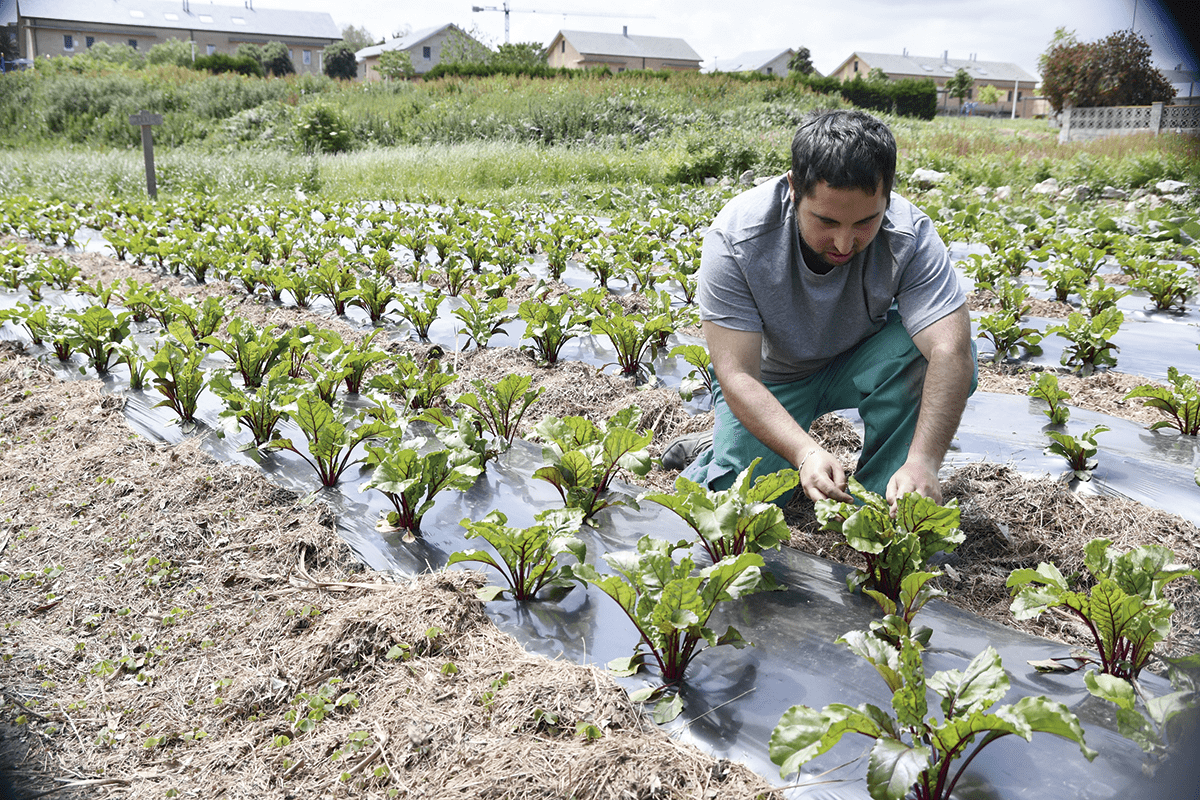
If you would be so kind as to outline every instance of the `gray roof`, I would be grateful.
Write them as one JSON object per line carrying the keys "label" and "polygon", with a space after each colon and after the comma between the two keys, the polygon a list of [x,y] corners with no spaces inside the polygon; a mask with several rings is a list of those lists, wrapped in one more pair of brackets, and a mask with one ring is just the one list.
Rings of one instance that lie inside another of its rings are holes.
{"label": "gray roof", "polygon": [[682,38],[642,36],[578,31],[560,30],[559,34],[565,39],[582,55],[615,56],[631,58],[651,58],[675,61],[687,61],[698,62],[702,59]]}
{"label": "gray roof", "polygon": [[429,27],[408,33],[403,36],[392,39],[381,44],[369,46],[356,52],[356,60],[361,61],[368,57],[377,56],[385,51],[396,50],[406,50],[418,45],[426,40],[448,28],[454,28],[464,35],[470,36],[452,23]]}
{"label": "gray roof", "polygon": [[20,0],[21,17],[95,24],[177,29],[208,30],[241,34],[253,37],[296,37],[341,40],[341,32],[329,13],[270,9],[253,9],[243,6],[226,6],[195,2],[189,4],[191,10],[184,12],[181,0]]}
{"label": "gray roof", "polygon": [[15,0],[0,0],[0,25],[15,25],[17,21],[16,3]]}
{"label": "gray roof", "polygon": [[1013,63],[949,58],[945,59],[941,56],[921,56],[874,53],[855,51],[856,55],[872,68],[879,68],[890,75],[902,75],[940,77],[949,78],[960,68],[965,69],[974,79],[982,81],[1018,81],[1031,84],[1036,83],[1039,79]]}
{"label": "gray roof", "polygon": [[715,59],[712,69],[715,71],[730,72],[757,71],[782,55],[787,55],[789,59],[795,52],[791,47],[782,49],[759,50],[742,53],[732,58]]}

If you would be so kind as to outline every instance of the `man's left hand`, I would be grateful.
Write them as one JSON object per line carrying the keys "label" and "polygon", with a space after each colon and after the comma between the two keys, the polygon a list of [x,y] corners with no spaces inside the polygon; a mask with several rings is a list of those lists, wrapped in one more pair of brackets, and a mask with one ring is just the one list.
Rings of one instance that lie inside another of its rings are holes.
{"label": "man's left hand", "polygon": [[914,461],[906,461],[893,475],[889,481],[886,490],[886,497],[893,517],[896,512],[898,499],[907,493],[915,492],[941,505],[942,495],[937,469]]}

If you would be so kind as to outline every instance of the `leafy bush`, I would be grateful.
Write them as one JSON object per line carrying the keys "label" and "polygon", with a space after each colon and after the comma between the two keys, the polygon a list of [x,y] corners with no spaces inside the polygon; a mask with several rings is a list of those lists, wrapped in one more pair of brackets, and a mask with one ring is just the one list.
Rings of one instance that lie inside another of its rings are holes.
{"label": "leafy bush", "polygon": [[214,53],[213,55],[198,56],[192,64],[193,69],[207,71],[215,74],[226,73],[234,73],[250,77],[265,77],[263,67],[256,58],[248,55],[236,56],[220,53]]}
{"label": "leafy bush", "polygon": [[298,108],[296,113],[295,130],[299,149],[305,153],[341,153],[352,149],[354,142],[351,126],[340,111],[329,103],[318,100],[308,103]]}

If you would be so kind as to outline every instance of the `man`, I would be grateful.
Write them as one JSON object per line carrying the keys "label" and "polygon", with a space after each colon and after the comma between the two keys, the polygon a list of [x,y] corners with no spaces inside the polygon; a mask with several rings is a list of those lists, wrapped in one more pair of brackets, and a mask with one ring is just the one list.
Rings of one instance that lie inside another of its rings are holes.
{"label": "man", "polygon": [[729,201],[705,236],[697,295],[713,368],[715,421],[712,448],[700,454],[684,472],[689,479],[722,490],[756,457],[762,457],[756,475],[792,467],[800,472],[800,487],[808,498],[850,501],[843,467],[806,432],[814,419],[829,411],[857,407],[865,423],[864,447],[854,476],[868,489],[885,496],[892,505],[903,494],[914,491],[941,503],[938,473],[977,377],[965,296],[930,219],[910,203],[891,194],[896,162],[896,141],[885,124],[863,112],[842,110],[808,115],[793,140],[791,172]]}

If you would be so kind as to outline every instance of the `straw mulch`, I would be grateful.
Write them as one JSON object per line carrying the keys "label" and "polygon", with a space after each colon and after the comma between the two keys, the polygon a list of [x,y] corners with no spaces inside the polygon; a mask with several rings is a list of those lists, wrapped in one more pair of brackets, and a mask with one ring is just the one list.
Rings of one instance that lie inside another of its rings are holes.
{"label": "straw mulch", "polygon": [[0,756],[25,791],[59,789],[56,796],[154,798],[166,796],[237,797],[591,798],[776,797],[764,781],[741,766],[715,760],[673,741],[643,717],[605,672],[531,656],[491,624],[471,591],[482,583],[477,573],[439,573],[398,585],[365,571],[337,536],[327,508],[272,485],[254,470],[214,462],[189,441],[173,448],[142,440],[125,426],[120,397],[101,394],[99,382],[58,383],[32,360],[7,352],[0,362],[0,500],[5,516],[0,532],[1,705]]}

